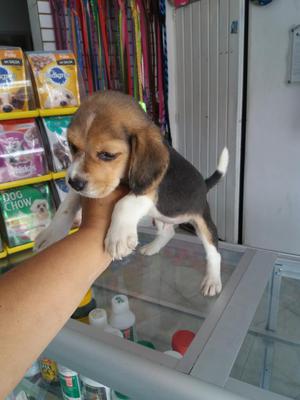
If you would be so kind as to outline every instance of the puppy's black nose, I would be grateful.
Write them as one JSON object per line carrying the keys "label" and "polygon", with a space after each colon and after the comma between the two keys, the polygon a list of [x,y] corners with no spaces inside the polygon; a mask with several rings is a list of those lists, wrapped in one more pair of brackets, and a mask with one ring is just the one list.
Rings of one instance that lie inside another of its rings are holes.
{"label": "puppy's black nose", "polygon": [[67,102],[65,101],[61,101],[60,104],[62,107],[66,106],[67,104]]}
{"label": "puppy's black nose", "polygon": [[9,105],[5,105],[4,107],[3,105],[3,111],[6,112],[11,112],[13,109],[13,107]]}
{"label": "puppy's black nose", "polygon": [[86,185],[87,181],[77,178],[71,179],[70,177],[68,180],[69,185],[75,190],[78,191],[82,191]]}

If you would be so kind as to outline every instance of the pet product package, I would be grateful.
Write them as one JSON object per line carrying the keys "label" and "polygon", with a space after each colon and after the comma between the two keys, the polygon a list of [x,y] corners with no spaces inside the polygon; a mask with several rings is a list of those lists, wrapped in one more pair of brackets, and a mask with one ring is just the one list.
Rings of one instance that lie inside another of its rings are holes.
{"label": "pet product package", "polygon": [[[55,189],[57,196],[55,196],[57,205],[58,207],[61,202],[63,202],[66,197],[67,193],[69,192],[69,188],[66,183],[65,179],[57,179],[54,181]],[[78,227],[80,226],[81,222],[82,215],[81,210],[79,210],[76,215],[74,219],[73,226],[72,225],[73,228]]]}
{"label": "pet product package", "polygon": [[55,211],[55,209],[51,194],[50,189],[48,184],[38,184],[0,191],[0,205],[5,227],[7,239],[9,246],[12,247],[27,243],[33,241],[39,233],[47,227],[50,223]]}
{"label": "pet product package", "polygon": [[29,107],[28,102],[28,88],[31,84],[30,80],[26,80],[26,73],[23,53],[21,48],[0,48],[0,113],[5,113],[23,111],[27,111]]}
{"label": "pet product package", "polygon": [[28,52],[27,55],[31,68],[41,109],[46,109],[66,107],[72,107],[79,106],[80,102],[76,60],[72,52],[68,51],[58,51],[56,52]]}
{"label": "pet product package", "polygon": [[57,117],[51,117],[43,118],[43,123],[46,133],[51,152],[50,151],[52,157],[51,162],[54,171],[59,171],[67,169],[69,167],[71,160],[71,156],[66,136],[67,129],[72,119],[72,116],[59,116]]}
{"label": "pet product package", "polygon": [[40,133],[34,119],[21,119],[14,121],[2,121],[0,124],[0,183],[8,182],[16,180],[38,176],[45,174],[46,170],[45,153],[42,143]]}

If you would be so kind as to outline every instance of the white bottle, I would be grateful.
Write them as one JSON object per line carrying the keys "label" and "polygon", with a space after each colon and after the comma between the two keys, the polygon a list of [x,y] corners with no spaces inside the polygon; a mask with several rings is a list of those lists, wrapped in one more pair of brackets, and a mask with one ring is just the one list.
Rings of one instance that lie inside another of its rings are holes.
{"label": "white bottle", "polygon": [[182,359],[183,357],[179,352],[172,350],[168,350],[163,353],[178,359]]}
{"label": "white bottle", "polygon": [[103,385],[102,384],[84,376],[80,375],[80,379],[81,379],[83,385],[82,388],[82,393],[84,400],[110,400],[110,388],[107,387]]}
{"label": "white bottle", "polygon": [[112,300],[112,311],[110,319],[110,325],[114,328],[121,330],[123,334],[124,338],[132,341],[136,341],[135,322],[136,319],[134,313],[130,310],[129,306],[128,297],[120,294],[113,297]]}
{"label": "white bottle", "polygon": [[112,327],[108,324],[107,319],[107,314],[105,309],[98,308],[94,308],[96,309],[91,310],[88,316],[89,322],[89,324],[103,330],[108,333],[110,333],[123,338],[123,336],[122,332],[118,329]]}

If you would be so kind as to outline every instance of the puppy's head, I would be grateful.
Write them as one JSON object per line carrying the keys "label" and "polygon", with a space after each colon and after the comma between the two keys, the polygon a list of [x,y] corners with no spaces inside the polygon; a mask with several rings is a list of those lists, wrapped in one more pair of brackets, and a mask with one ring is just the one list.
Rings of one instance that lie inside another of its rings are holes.
{"label": "puppy's head", "polygon": [[131,97],[117,92],[107,91],[100,92],[89,98],[81,105],[68,130],[68,138],[73,160],[68,172],[68,182],[72,188],[84,196],[97,198],[104,197],[114,190],[122,182],[126,182],[134,194],[142,194],[155,189],[158,185],[163,176],[168,164],[169,154],[159,130],[149,119],[140,107]]}

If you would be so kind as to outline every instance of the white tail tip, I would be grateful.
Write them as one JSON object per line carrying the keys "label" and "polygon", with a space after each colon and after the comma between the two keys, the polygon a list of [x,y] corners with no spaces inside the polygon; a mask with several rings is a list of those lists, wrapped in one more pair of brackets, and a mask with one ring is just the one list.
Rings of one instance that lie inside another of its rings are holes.
{"label": "white tail tip", "polygon": [[218,165],[217,169],[223,176],[226,174],[229,162],[229,153],[227,147],[224,147],[224,148],[220,156]]}

